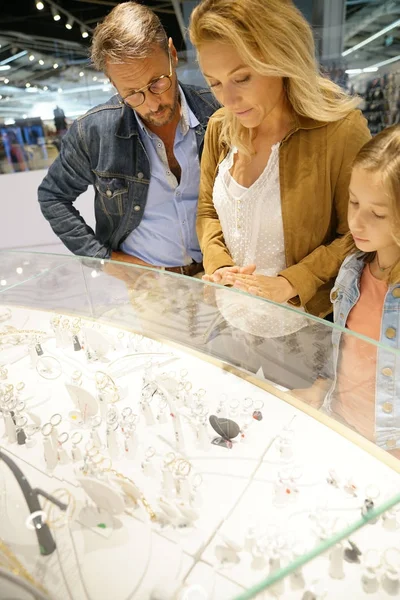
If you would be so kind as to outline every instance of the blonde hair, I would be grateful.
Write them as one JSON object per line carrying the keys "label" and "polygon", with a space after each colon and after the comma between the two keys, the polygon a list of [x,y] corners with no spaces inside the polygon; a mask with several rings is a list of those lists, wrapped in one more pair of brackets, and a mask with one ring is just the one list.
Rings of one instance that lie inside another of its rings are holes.
{"label": "blonde hair", "polygon": [[[311,28],[301,13],[290,0],[202,0],[192,13],[189,29],[190,39],[198,51],[205,42],[217,41],[231,45],[237,50],[243,61],[261,75],[279,77],[283,78],[287,98],[296,114],[324,122],[334,122],[346,116],[359,105],[359,99],[349,96],[338,86],[329,80],[321,76],[315,57],[315,47]],[[221,141],[237,147],[247,155],[252,153],[252,132],[241,125],[236,117],[227,110],[221,117],[222,122]]]}
{"label": "blonde hair", "polygon": [[353,168],[358,167],[366,170],[370,173],[378,173],[383,190],[389,201],[389,208],[392,218],[393,236],[397,244],[400,246],[400,125],[394,125],[384,130],[373,138],[361,148],[353,163]]}
{"label": "blonde hair", "polygon": [[138,58],[147,58],[157,45],[168,53],[168,37],[157,15],[149,8],[135,2],[125,2],[116,6],[96,28],[93,37],[91,49],[91,58],[94,65],[99,71],[107,72],[107,63],[119,64]]}

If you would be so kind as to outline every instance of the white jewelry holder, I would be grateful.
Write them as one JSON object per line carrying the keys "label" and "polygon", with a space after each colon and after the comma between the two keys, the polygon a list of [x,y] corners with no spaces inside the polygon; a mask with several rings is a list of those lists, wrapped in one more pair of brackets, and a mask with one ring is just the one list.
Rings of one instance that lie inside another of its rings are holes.
{"label": "white jewelry holder", "polygon": [[95,397],[88,391],[81,387],[66,383],[65,386],[72,400],[77,407],[81,412],[84,424],[87,424],[89,418],[94,416],[98,413],[99,407]]}
{"label": "white jewelry holder", "polygon": [[16,428],[14,421],[10,412],[6,412],[4,416],[5,429],[6,433],[9,443],[16,443],[17,441]]}
{"label": "white jewelry holder", "polygon": [[119,446],[117,439],[116,429],[112,425],[107,427],[106,436],[106,445],[111,459],[118,459],[120,453]]}
{"label": "white jewelry holder", "polygon": [[342,544],[338,544],[333,547],[330,553],[330,557],[329,574],[331,578],[336,579],[343,579],[345,575],[343,567],[344,558],[344,548]]}
{"label": "white jewelry holder", "polygon": [[84,327],[82,330],[85,340],[85,346],[89,346],[91,350],[95,353],[98,358],[104,358],[111,349],[111,344],[107,338],[100,332],[94,329]]}
{"label": "white jewelry holder", "polygon": [[132,460],[136,458],[138,447],[138,438],[136,432],[133,430],[128,433],[128,434],[124,436],[124,447],[125,455],[128,459]]}
{"label": "white jewelry holder", "polygon": [[382,587],[389,595],[394,596],[398,596],[400,588],[400,572],[396,570],[392,570],[391,568],[387,568],[384,572],[381,579]]}
{"label": "white jewelry holder", "polygon": [[56,448],[54,446],[50,437],[43,437],[43,445],[44,457],[47,469],[50,471],[54,470],[58,463],[58,456]]}
{"label": "white jewelry holder", "polygon": [[152,409],[148,401],[143,399],[140,403],[141,410],[145,420],[146,425],[148,426],[152,426],[156,423]]}
{"label": "white jewelry holder", "polygon": [[203,421],[198,424],[197,431],[197,440],[199,449],[200,449],[207,452],[209,451],[211,447],[210,440],[208,433],[208,425],[207,421]]}
{"label": "white jewelry holder", "polygon": [[363,591],[368,594],[374,594],[378,591],[379,587],[379,582],[377,573],[373,570],[367,568],[363,570],[361,577],[361,582]]}
{"label": "white jewelry holder", "polygon": [[86,477],[77,477],[76,480],[91,499],[93,501],[97,508],[105,511],[111,515],[118,515],[123,513],[125,509],[125,505],[123,497],[117,488],[97,479],[85,476]]}
{"label": "white jewelry holder", "polygon": [[168,498],[174,497],[176,493],[175,483],[173,475],[171,471],[167,466],[162,469],[162,486],[163,494]]}

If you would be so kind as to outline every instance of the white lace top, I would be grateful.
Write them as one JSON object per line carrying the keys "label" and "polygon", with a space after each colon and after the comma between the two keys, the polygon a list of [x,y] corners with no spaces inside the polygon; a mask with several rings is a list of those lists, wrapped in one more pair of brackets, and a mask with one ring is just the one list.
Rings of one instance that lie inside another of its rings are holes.
{"label": "white lace top", "polygon": [[[232,148],[219,167],[213,190],[213,201],[220,221],[225,242],[236,265],[242,266],[254,263],[257,267],[256,273],[270,276],[274,276],[286,267],[284,234],[282,216],[279,171],[279,143],[272,146],[269,160],[264,170],[257,180],[247,189],[235,181],[230,172],[238,149]],[[253,334],[265,337],[279,337],[298,330],[306,324],[305,318],[289,311],[285,311],[265,302],[249,301],[249,297],[224,293],[217,293],[219,307],[226,320],[236,327]]]}

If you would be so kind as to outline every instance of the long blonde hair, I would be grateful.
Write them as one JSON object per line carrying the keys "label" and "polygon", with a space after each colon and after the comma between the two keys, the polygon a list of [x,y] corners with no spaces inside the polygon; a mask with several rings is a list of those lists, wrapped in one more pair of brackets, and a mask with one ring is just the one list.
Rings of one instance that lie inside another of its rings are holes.
{"label": "long blonde hair", "polygon": [[[295,113],[322,122],[334,122],[346,116],[358,105],[360,99],[349,96],[338,86],[321,75],[316,61],[314,41],[311,28],[301,13],[290,0],[202,0],[192,13],[189,28],[190,39],[198,51],[204,43],[215,41],[229,44],[237,50],[243,61],[261,75],[279,77],[283,78],[287,98]],[[228,111],[224,111],[222,119],[221,141],[235,146],[248,155],[252,152],[252,132],[241,125],[236,117]]]}
{"label": "long blonde hair", "polygon": [[400,125],[394,125],[384,130],[373,138],[361,148],[353,163],[353,168],[358,167],[366,170],[370,173],[375,173],[379,174],[380,183],[383,191],[389,200],[389,207],[391,218],[393,236],[397,244],[400,246]]}

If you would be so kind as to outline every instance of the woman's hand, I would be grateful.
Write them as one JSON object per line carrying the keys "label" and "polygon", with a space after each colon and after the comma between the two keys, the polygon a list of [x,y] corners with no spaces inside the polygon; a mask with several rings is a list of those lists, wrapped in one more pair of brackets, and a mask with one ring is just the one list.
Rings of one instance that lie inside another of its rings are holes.
{"label": "woman's hand", "polygon": [[225,276],[225,283],[229,283],[236,288],[251,294],[262,297],[275,302],[280,303],[286,302],[297,295],[296,291],[289,281],[280,276],[272,277],[261,275],[253,275],[232,273]]}
{"label": "woman's hand", "polygon": [[203,281],[217,283],[224,285],[227,283],[231,284],[231,282],[227,282],[226,280],[229,275],[239,274],[238,275],[244,274],[251,275],[256,270],[256,265],[253,264],[242,267],[235,266],[227,267],[223,267],[216,270],[213,274],[209,275],[205,275],[202,277]]}

